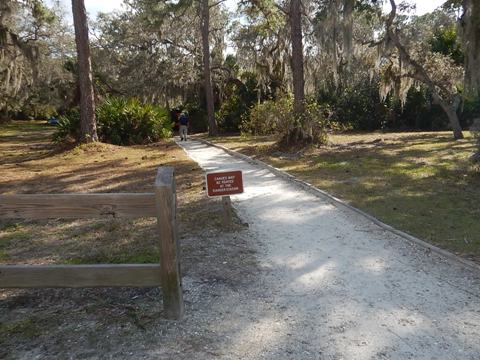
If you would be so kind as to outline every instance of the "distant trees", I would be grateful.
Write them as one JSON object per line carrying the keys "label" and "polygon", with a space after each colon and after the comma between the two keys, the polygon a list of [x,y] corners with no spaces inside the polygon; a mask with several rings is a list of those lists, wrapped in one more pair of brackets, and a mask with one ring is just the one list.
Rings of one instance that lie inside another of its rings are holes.
{"label": "distant trees", "polygon": [[282,108],[283,143],[310,143],[324,137],[314,135],[329,121],[333,128],[378,129],[413,128],[425,130],[452,129],[456,138],[462,138],[462,127],[470,126],[473,118],[480,116],[480,103],[477,99],[480,80],[479,61],[478,0],[449,0],[445,6],[431,14],[412,16],[407,7],[390,0],[393,12],[384,14],[382,2],[373,0],[243,0],[238,2],[237,18],[224,7],[224,0],[128,0],[125,11],[99,15],[91,42],[92,61],[89,56],[87,24],[82,0],[72,0],[78,55],[73,46],[73,33],[57,10],[47,8],[41,0],[5,0],[0,2],[0,113],[28,110],[37,113],[45,103],[61,113],[74,104],[73,94],[79,94],[73,81],[78,77],[82,96],[81,107],[86,116],[83,129],[85,142],[95,140],[94,96],[100,99],[108,96],[137,97],[142,101],[160,104],[170,109],[178,106],[188,109],[197,129],[215,135],[220,131],[235,131],[248,120],[253,108],[269,100],[269,109],[274,109],[276,101],[294,106]]}
{"label": "distant trees", "polygon": [[[61,68],[61,62],[56,60],[50,61],[48,54],[51,50],[51,41],[59,39],[59,32],[61,28],[58,14],[44,6],[40,0],[31,1],[1,0],[0,5],[0,120],[6,120],[15,114],[26,110],[34,114],[43,106],[47,106],[53,96],[44,96],[55,93],[47,90],[49,83],[57,80],[65,75]],[[50,69],[50,74],[42,71],[48,61]]]}
{"label": "distant trees", "polygon": [[[228,19],[226,11],[221,7],[222,1],[205,1],[182,0],[177,2],[148,0],[129,2],[130,6],[124,14],[101,16],[98,31],[100,35],[95,45],[94,57],[96,61],[96,69],[101,77],[100,81],[112,88],[126,96],[133,95],[139,96],[148,101],[157,101],[168,107],[193,102],[200,105],[207,121],[209,133],[213,135],[219,134],[215,117],[215,105],[218,101],[220,84],[216,84],[217,72],[221,71],[224,59],[225,39]],[[131,80],[127,87],[126,78]]]}
{"label": "distant trees", "polygon": [[10,0],[0,1],[0,73],[1,77],[0,90],[0,121],[4,121],[8,119],[10,110],[14,109],[14,102],[18,101],[15,97],[22,97],[26,96],[23,82],[31,82],[34,76],[35,62],[37,55],[35,44],[30,44],[19,37],[20,29],[15,27],[15,22],[14,17],[23,10],[21,4],[15,1]]}
{"label": "distant trees", "polygon": [[[402,91],[405,97],[406,93],[410,87],[414,85],[411,80],[417,81],[426,85],[431,92],[434,100],[439,104],[449,119],[455,139],[461,139],[464,137],[458,116],[457,111],[460,104],[460,97],[457,86],[460,80],[461,68],[454,63],[454,60],[447,56],[438,53],[434,54],[424,48],[419,44],[417,39],[410,39],[411,44],[410,49],[405,46],[401,39],[401,35],[395,22],[397,14],[397,5],[395,0],[390,0],[391,7],[391,11],[386,21],[386,31],[383,45],[385,50],[384,56],[390,63],[384,71],[384,76],[387,81],[393,82],[397,81],[399,85],[397,88],[385,83],[386,87],[397,91],[397,96],[402,96]],[[390,51],[392,45],[396,50],[396,54]]]}
{"label": "distant trees", "polygon": [[199,23],[197,9],[190,6],[178,9],[169,5],[165,2],[153,1],[131,2],[131,7],[121,14],[100,14],[95,31],[98,35],[92,43],[92,52],[96,84],[99,91],[103,94],[121,95],[126,97],[135,96],[146,102],[159,103],[167,107],[183,102],[193,94],[198,97],[198,86],[202,78],[202,63],[200,26],[189,26],[193,23]]}
{"label": "distant trees", "polygon": [[272,1],[259,0],[255,1],[243,1],[240,8],[243,16],[248,20],[245,24],[237,24],[234,33],[233,39],[237,51],[236,56],[239,66],[244,70],[255,74],[258,82],[257,97],[259,101],[270,98],[276,98],[288,92],[291,81],[291,64],[290,31],[291,25],[288,19],[288,7],[276,7]]}
{"label": "distant trees", "polygon": [[[302,0],[292,0],[288,3],[283,4],[262,0],[252,0],[243,2],[248,15],[258,23],[253,25],[250,31],[244,33],[245,39],[238,37],[239,43],[246,42],[239,46],[249,51],[260,51],[259,56],[255,56],[255,68],[269,77],[263,85],[271,87],[274,92],[278,90],[282,92],[286,91],[283,85],[286,77],[286,64],[289,63],[293,93],[293,125],[291,131],[287,132],[283,142],[294,145],[299,142],[312,141],[311,132],[305,128],[305,97],[304,50],[303,46],[304,38],[302,27]],[[251,48],[251,39],[249,35],[265,47],[263,49]],[[288,24],[288,32],[282,29]],[[280,80],[275,83],[275,75]],[[290,56],[285,59],[285,55]]]}
{"label": "distant trees", "polygon": [[78,72],[78,77],[80,93],[80,117],[81,121],[80,126],[81,142],[94,142],[98,141],[95,116],[95,99],[93,85],[91,60],[88,33],[88,28],[86,12],[84,0],[72,0],[72,8],[75,32],[75,39],[77,50]]}

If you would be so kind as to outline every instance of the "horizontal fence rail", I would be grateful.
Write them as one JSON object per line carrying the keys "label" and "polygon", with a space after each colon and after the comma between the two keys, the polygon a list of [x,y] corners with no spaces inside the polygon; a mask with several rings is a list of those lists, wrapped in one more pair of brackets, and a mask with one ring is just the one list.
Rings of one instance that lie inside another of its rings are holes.
{"label": "horizontal fence rail", "polygon": [[20,218],[33,220],[38,219],[61,218],[69,219],[76,218],[93,218],[110,217],[115,218],[156,217],[156,210],[155,195],[152,193],[145,193],[141,194],[42,194],[0,195],[0,218],[7,219]]}
{"label": "horizontal fence rail", "polygon": [[61,288],[106,287],[153,287],[161,285],[161,270],[160,265],[152,264],[130,264],[112,265],[109,264],[105,265],[40,265],[36,266],[24,265],[12,265],[0,266],[0,281],[1,287],[8,288]]}
{"label": "horizontal fence rail", "polygon": [[165,315],[168,319],[179,319],[183,316],[184,308],[179,256],[180,252],[178,241],[176,187],[173,167],[162,167],[158,169],[153,193],[125,194],[42,194],[0,195],[0,219],[26,219],[30,220],[56,218],[120,218],[157,217],[160,252],[160,264],[80,265],[0,265],[0,288],[46,288],[119,287],[146,287],[161,286],[162,290]]}

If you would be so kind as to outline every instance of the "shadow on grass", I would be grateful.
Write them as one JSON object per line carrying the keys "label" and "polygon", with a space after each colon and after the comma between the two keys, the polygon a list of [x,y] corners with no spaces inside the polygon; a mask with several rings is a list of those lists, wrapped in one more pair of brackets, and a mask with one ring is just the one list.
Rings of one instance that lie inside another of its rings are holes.
{"label": "shadow on grass", "polygon": [[[208,359],[225,356],[243,359],[247,353],[253,358],[277,359],[335,357],[355,358],[360,350],[365,358],[405,358],[419,356],[453,356],[463,350],[475,355],[479,349],[474,325],[467,325],[464,321],[478,318],[478,305],[468,297],[477,289],[463,289],[464,283],[451,285],[443,278],[422,269],[415,260],[388,258],[388,252],[379,245],[378,253],[372,253],[366,244],[369,240],[358,233],[347,239],[338,238],[321,229],[321,224],[332,220],[329,208],[314,201],[298,216],[291,215],[306,205],[301,198],[278,194],[261,209],[257,203],[256,210],[269,219],[269,236],[290,236],[294,244],[299,236],[308,238],[307,244],[321,244],[322,249],[314,251],[309,246],[299,249],[296,244],[288,259],[280,257],[271,264],[270,271],[278,276],[266,280],[276,280],[280,283],[254,284],[259,275],[252,250],[242,238],[219,235],[211,221],[218,213],[220,204],[204,203],[199,199],[180,209],[180,223],[182,227],[182,260],[190,284],[186,289],[187,318],[183,321],[171,323],[162,320],[161,296],[158,289],[51,290],[10,292],[1,298],[0,357],[29,357],[38,354],[55,358],[76,355],[93,358],[102,356],[115,358],[130,357],[196,359]],[[155,246],[154,222],[141,219],[135,222],[118,225],[116,221],[97,224],[53,221],[53,226],[75,235],[82,251],[88,251],[92,243],[101,241],[115,245],[126,229],[132,236],[129,242],[138,241]],[[127,173],[122,186],[140,188],[151,184],[150,179],[131,179]],[[271,175],[260,169],[253,171],[253,178],[267,190]],[[135,254],[122,246],[109,249],[115,257]],[[284,210],[281,216],[270,217],[272,205]],[[185,173],[178,177],[187,189],[189,179]],[[84,180],[68,177],[70,187]],[[9,225],[12,231],[23,231],[21,225]],[[345,249],[352,246],[357,250],[345,255]],[[299,263],[289,261],[296,256],[304,260]],[[444,296],[441,301],[431,301],[433,296]],[[440,337],[445,347],[439,347],[437,341]],[[294,303],[301,298],[303,307]],[[103,178],[97,187],[105,186]],[[404,281],[407,277],[416,281]]]}
{"label": "shadow on grass", "polygon": [[0,129],[6,131],[8,134],[0,134],[1,144],[4,153],[0,159],[0,165],[6,165],[21,164],[29,161],[40,160],[60,154],[65,150],[51,142],[51,138],[55,129],[48,126],[43,123],[23,121],[18,121],[6,125],[2,125]]}
{"label": "shadow on grass", "polygon": [[[138,335],[148,331],[158,335],[155,327],[166,327],[166,332],[170,327],[164,319],[161,290],[157,288],[136,289],[132,288],[108,289],[66,289],[6,290],[0,293],[0,356],[8,358],[39,348],[42,353],[51,356],[68,354],[73,340],[77,351],[85,352],[93,348],[107,353],[115,351],[115,341],[111,342],[103,335],[113,333],[123,337],[122,342],[128,341],[129,334]],[[1,229],[0,243],[8,257],[4,263],[44,263],[67,264],[112,263],[159,263],[159,239],[155,218],[142,218],[134,220],[105,220],[10,222]],[[191,203],[180,205],[178,216],[179,221],[182,275],[190,282],[219,285],[235,290],[257,273],[255,255],[242,238],[229,232],[225,233],[220,224],[222,207],[220,201],[212,201],[202,197]],[[189,285],[185,291],[187,312],[192,311],[197,293]],[[207,297],[214,298],[215,292],[208,292],[201,297],[208,303]],[[233,230],[241,231],[242,227],[238,226]]]}
{"label": "shadow on grass", "polygon": [[[42,153],[48,146],[32,142],[45,140],[43,135],[13,136],[5,149],[16,155],[3,162],[6,174],[16,172],[15,176],[0,178],[0,193],[129,192],[152,192],[158,166],[175,166],[176,175],[182,274],[189,284],[185,291],[187,311],[199,306],[196,299],[199,295],[206,304],[217,296],[211,288],[217,286],[235,289],[256,273],[256,259],[245,239],[236,235],[243,227],[238,225],[226,233],[221,226],[221,202],[209,200],[202,189],[204,179],[202,170],[194,163],[187,160],[183,152],[173,144],[165,143],[125,148],[104,146],[74,150],[62,156]],[[163,318],[161,291],[157,288],[147,289],[76,289],[4,290],[0,291],[0,358],[64,357],[72,353],[72,348],[86,357],[96,357],[113,353],[136,336],[136,342],[141,343],[145,332],[151,332],[162,340],[162,333],[173,328]],[[155,263],[159,261],[159,241],[155,218],[142,218],[133,220],[122,219],[90,220],[0,221],[0,263],[5,264],[22,264]],[[26,169],[9,166],[21,160],[35,160]],[[31,174],[32,168],[41,168],[41,172]],[[119,336],[122,346],[115,340]]]}
{"label": "shadow on grass", "polygon": [[[471,138],[454,142],[450,134],[426,133],[378,133],[370,134],[360,133],[334,136],[335,143],[325,147],[304,149],[298,153],[282,152],[268,138],[240,139],[232,138],[225,141],[228,146],[250,156],[256,156],[346,201],[387,223],[422,239],[475,261],[480,261],[480,190],[480,174],[472,169],[468,159],[475,150],[475,146]],[[260,141],[258,145],[254,144],[256,140]]]}
{"label": "shadow on grass", "polygon": [[194,171],[199,172],[189,161],[181,161],[160,163],[153,165],[133,164],[125,160],[105,160],[92,163],[69,165],[68,171],[57,174],[51,174],[39,173],[29,179],[20,180],[16,179],[10,180],[0,180],[1,193],[13,192],[18,193],[62,193],[75,191],[90,192],[139,192],[152,191],[157,171],[160,166],[174,166],[176,171],[176,180],[181,190],[185,186],[189,186],[192,182],[188,180]]}
{"label": "shadow on grass", "polygon": [[480,206],[480,175],[470,169],[467,154],[474,149],[474,145],[468,141],[454,142],[446,138],[425,137],[425,135],[409,137],[409,143],[380,144],[364,147],[354,146],[350,148],[343,146],[338,151],[322,150],[312,155],[305,155],[300,161],[294,162],[268,158],[277,166],[347,201],[387,223],[456,253],[480,261]]}

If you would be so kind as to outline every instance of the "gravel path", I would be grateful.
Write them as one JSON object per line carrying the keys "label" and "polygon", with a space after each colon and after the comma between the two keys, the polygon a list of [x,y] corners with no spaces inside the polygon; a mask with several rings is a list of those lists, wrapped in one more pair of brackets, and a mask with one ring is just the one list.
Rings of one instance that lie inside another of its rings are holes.
{"label": "gravel path", "polygon": [[464,268],[460,264],[438,257],[377,226],[355,212],[334,206],[329,200],[313,196],[295,185],[277,177],[265,169],[234,157],[221,150],[196,141],[178,143],[207,171],[231,169],[243,170],[246,193],[232,198],[240,217],[250,224],[249,232],[258,248],[258,260],[261,269],[258,281],[236,297],[228,296],[217,307],[229,309],[227,317],[210,324],[210,331],[227,334],[220,345],[222,351],[211,357],[230,359],[480,359],[480,275]]}

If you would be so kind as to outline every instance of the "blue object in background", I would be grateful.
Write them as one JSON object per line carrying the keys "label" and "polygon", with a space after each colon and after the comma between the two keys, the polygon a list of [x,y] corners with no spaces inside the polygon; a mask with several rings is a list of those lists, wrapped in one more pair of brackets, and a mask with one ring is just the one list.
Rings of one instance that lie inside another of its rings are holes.
{"label": "blue object in background", "polygon": [[48,121],[48,125],[58,125],[59,123],[58,119],[54,116],[52,116]]}

